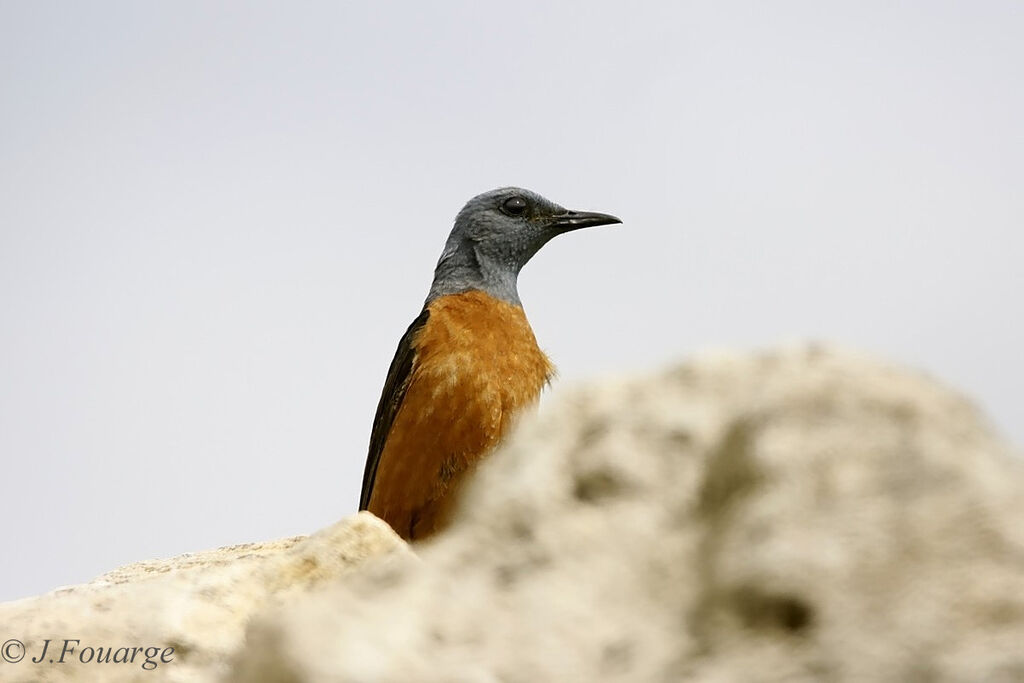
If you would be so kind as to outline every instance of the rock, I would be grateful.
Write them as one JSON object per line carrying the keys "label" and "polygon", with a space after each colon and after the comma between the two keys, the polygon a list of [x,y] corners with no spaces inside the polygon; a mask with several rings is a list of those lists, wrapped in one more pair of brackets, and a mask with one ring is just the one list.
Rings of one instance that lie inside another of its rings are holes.
{"label": "rock", "polygon": [[332,588],[273,607],[255,619],[226,679],[231,682],[452,681],[1024,681],[1024,480],[1021,462],[995,436],[969,403],[928,377],[847,352],[813,347],[774,353],[706,356],[655,377],[595,385],[564,394],[521,427],[469,484],[451,531],[417,549],[421,563],[407,555],[348,576]]}
{"label": "rock", "polygon": [[[811,347],[773,353],[705,356],[654,377],[610,382],[563,393],[522,426],[471,480],[450,531],[411,552],[383,523],[365,512],[308,537],[245,545],[124,567],[90,583],[0,606],[4,638],[24,640],[26,658],[17,663],[0,662],[1,681],[163,681],[301,683],[441,681],[1024,681],[1024,465],[990,430],[969,402],[922,374],[890,367],[854,353]],[[156,647],[127,664],[80,662],[88,647],[94,660],[100,648]],[[64,638],[78,640],[64,664],[30,663],[50,638],[49,658],[59,658]]]}
{"label": "rock", "polygon": [[[392,554],[407,547],[382,521],[365,512],[342,521],[309,537],[296,537],[273,542],[245,544],[158,561],[141,562],[108,573],[87,584],[59,589],[42,596],[0,605],[0,619],[5,639],[17,638],[25,644],[24,658],[17,663],[0,662],[0,680],[5,682],[88,681],[215,681],[223,674],[228,657],[241,644],[247,622],[255,612],[277,601],[287,601],[339,578],[369,558]],[[128,659],[132,647],[142,647],[132,662],[114,663]],[[46,638],[52,640],[41,662],[31,663],[41,655]],[[60,664],[65,639],[70,639],[69,650]],[[106,656],[96,648],[111,648],[106,662],[96,663]],[[5,645],[4,655],[17,654],[17,645],[11,650]]]}

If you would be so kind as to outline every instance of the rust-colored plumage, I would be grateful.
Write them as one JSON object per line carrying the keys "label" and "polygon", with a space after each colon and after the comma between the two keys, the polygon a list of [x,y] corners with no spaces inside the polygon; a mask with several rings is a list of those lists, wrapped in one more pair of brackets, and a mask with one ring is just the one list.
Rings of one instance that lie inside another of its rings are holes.
{"label": "rust-colored plumage", "polygon": [[473,197],[460,211],[436,267],[425,307],[403,336],[391,365],[376,412],[362,484],[360,509],[374,512],[406,540],[420,540],[444,528],[464,477],[499,443],[520,411],[536,402],[554,367],[539,348],[523,311],[517,289],[518,272],[543,245],[556,236],[576,229],[621,222],[616,217],[600,213],[571,211],[522,188],[502,188]]}
{"label": "rust-colored plumage", "polygon": [[422,539],[442,527],[462,477],[501,440],[517,412],[535,402],[554,369],[539,347],[521,306],[498,300],[479,290],[441,297],[431,302],[406,335],[407,352],[400,349],[395,361],[408,352],[410,358],[403,377],[389,377],[389,390],[382,397],[375,429],[387,430],[383,436],[373,435],[371,442],[380,441],[369,493],[364,482],[364,507],[389,523],[405,539]]}

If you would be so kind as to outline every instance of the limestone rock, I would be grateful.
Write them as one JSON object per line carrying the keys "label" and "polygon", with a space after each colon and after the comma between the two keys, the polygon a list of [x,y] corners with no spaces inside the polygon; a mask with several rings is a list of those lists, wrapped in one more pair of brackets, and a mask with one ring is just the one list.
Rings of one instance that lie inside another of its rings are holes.
{"label": "limestone rock", "polygon": [[[0,664],[0,681],[203,681],[303,683],[441,681],[1024,681],[1024,475],[1022,461],[996,438],[968,402],[929,378],[848,352],[812,347],[773,353],[705,356],[654,377],[606,383],[560,394],[484,464],[469,486],[450,532],[416,548],[419,559],[383,523],[364,512],[307,538],[239,546],[125,567],[84,585],[0,606],[5,637],[25,640],[26,660]],[[85,647],[174,646],[173,660],[146,671],[142,654],[131,664],[80,663]],[[65,637],[79,640],[65,665],[31,664],[48,637],[55,658]]]}
{"label": "limestone rock", "polygon": [[[371,558],[406,548],[405,544],[382,522],[366,512],[340,522],[309,537],[296,537],[273,542],[247,544],[122,567],[87,584],[59,589],[45,595],[0,605],[0,617],[5,639],[16,637],[25,644],[24,658],[16,663],[0,662],[0,681],[41,683],[51,681],[215,681],[223,673],[228,656],[240,646],[248,619],[259,609],[318,588]],[[159,652],[149,657],[155,666],[146,665],[147,653],[137,652],[132,663],[118,663],[129,654],[116,652],[121,647],[156,647]],[[64,663],[59,663],[65,639],[79,640],[64,657]],[[113,649],[105,663],[97,663],[100,647]],[[40,663],[30,661],[41,656],[46,638],[52,640]],[[169,655],[163,655],[165,647],[175,648]]]}
{"label": "limestone rock", "polygon": [[421,563],[407,557],[354,574],[324,593],[268,610],[255,620],[226,680],[233,682],[452,681],[1001,681],[1024,680],[1024,479],[1021,462],[991,432],[968,402],[927,377],[848,352],[812,347],[773,353],[707,356],[654,377],[593,386],[562,394],[524,424],[470,483],[451,531],[417,549]]}

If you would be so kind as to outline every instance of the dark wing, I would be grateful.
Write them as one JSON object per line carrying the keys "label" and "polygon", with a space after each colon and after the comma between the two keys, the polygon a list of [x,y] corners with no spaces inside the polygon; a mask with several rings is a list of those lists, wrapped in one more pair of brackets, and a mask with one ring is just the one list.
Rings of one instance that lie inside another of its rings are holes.
{"label": "dark wing", "polygon": [[403,400],[410,381],[415,353],[412,343],[416,334],[425,324],[429,316],[429,310],[425,308],[409,327],[400,341],[394,358],[391,364],[377,409],[371,434],[368,455],[364,472],[359,509],[364,510],[368,508],[380,457],[395,417]]}

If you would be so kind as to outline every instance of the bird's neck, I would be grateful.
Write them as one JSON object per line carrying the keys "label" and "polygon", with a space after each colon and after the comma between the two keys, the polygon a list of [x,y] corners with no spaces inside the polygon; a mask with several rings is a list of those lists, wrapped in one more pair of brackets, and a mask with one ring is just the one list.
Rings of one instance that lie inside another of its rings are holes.
{"label": "bird's neck", "polygon": [[452,253],[444,253],[436,266],[433,282],[426,301],[428,303],[440,297],[475,290],[481,291],[493,297],[517,306],[521,306],[517,288],[517,282],[519,269],[513,265],[493,258],[473,248],[464,246]]}

